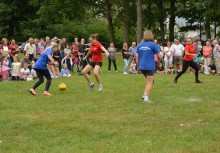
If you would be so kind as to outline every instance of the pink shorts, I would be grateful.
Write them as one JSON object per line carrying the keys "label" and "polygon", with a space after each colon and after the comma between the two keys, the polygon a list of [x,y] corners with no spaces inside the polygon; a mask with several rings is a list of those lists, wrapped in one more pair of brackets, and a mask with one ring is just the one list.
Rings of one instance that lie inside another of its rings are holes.
{"label": "pink shorts", "polygon": [[2,74],[2,79],[8,79],[9,73],[8,71],[3,71]]}

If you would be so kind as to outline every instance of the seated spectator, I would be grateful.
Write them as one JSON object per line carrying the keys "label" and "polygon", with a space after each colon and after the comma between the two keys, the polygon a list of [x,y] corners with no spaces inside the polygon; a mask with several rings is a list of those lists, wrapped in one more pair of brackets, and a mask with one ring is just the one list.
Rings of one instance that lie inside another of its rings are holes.
{"label": "seated spectator", "polygon": [[48,69],[50,73],[52,78],[58,78],[63,76],[60,74],[58,64],[57,65],[57,66],[52,65],[48,65]]}
{"label": "seated spectator", "polygon": [[160,62],[158,65],[156,73],[159,74],[163,74],[164,72],[163,64]]}
{"label": "seated spectator", "polygon": [[1,71],[2,81],[6,82],[8,79],[9,75],[9,71],[11,70],[8,65],[9,65],[8,56],[3,55],[1,61]]}
{"label": "seated spectator", "polygon": [[19,59],[16,55],[13,59],[14,62],[12,64],[12,78],[13,82],[15,79],[16,81],[20,80],[20,76],[21,64],[19,61]]}
{"label": "seated spectator", "polygon": [[216,66],[213,61],[211,61],[209,67],[208,65],[208,69],[209,73],[215,75],[217,71],[216,70]]}
{"label": "seated spectator", "polygon": [[35,70],[33,68],[31,71],[31,76],[33,80],[37,79],[37,74]]}
{"label": "seated spectator", "polygon": [[69,72],[68,67],[67,69],[67,64],[63,64],[62,67],[61,71],[61,75],[64,77],[70,77],[71,75]]}
{"label": "seated spectator", "polygon": [[33,66],[37,61],[39,58],[41,54],[38,53],[35,58],[32,59],[32,68]]}
{"label": "seated spectator", "polygon": [[23,68],[21,68],[20,73],[20,79],[26,81],[31,81],[32,79],[30,74],[30,70],[28,68],[29,63],[28,65],[28,63],[24,63],[23,66]]}
{"label": "seated spectator", "polygon": [[174,69],[173,64],[169,64],[169,68],[168,66],[166,73],[173,74],[174,73]]}
{"label": "seated spectator", "polygon": [[136,68],[137,64],[136,65],[135,59],[133,59],[130,65],[130,74],[137,74],[138,73]]}
{"label": "seated spectator", "polygon": [[62,61],[61,62],[62,66],[64,64],[66,64],[69,71],[71,72],[72,71],[73,61],[71,57],[71,54],[70,53],[66,53],[66,54]]}
{"label": "seated spectator", "polygon": [[29,70],[31,70],[31,67],[32,63],[29,58],[29,54],[27,53],[25,53],[24,57],[21,61],[21,66],[24,67],[24,63],[26,63],[28,66]]}

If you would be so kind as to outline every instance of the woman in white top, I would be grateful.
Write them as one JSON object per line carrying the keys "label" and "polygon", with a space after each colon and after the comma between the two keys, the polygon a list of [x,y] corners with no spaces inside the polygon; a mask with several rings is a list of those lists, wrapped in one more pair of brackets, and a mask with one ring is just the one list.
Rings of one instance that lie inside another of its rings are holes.
{"label": "woman in white top", "polygon": [[164,47],[163,51],[164,53],[164,60],[165,66],[164,67],[166,73],[167,71],[167,69],[169,65],[172,65],[173,61],[173,50],[171,46],[171,42],[169,41],[167,41],[167,45],[168,46]]}

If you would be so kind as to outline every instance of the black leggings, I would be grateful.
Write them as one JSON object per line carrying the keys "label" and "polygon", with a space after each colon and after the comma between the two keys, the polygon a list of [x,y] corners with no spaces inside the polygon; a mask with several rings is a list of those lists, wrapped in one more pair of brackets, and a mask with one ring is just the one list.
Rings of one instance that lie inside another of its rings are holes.
{"label": "black leggings", "polygon": [[44,82],[44,76],[47,80],[45,88],[45,91],[49,91],[49,90],[51,83],[52,79],[48,69],[44,70],[37,69],[33,69],[36,71],[37,75],[37,76],[39,79],[39,81],[35,83],[35,85],[33,87],[34,90]]}
{"label": "black leggings", "polygon": [[114,68],[116,72],[117,70],[116,60],[111,60],[109,56],[108,59],[108,71],[112,70],[111,69],[111,61],[113,62]]}
{"label": "black leggings", "polygon": [[180,76],[186,72],[189,66],[193,68],[195,71],[195,80],[198,81],[198,77],[199,69],[198,65],[193,61],[189,61],[183,60],[183,68],[181,72],[177,75],[175,79],[177,80]]}

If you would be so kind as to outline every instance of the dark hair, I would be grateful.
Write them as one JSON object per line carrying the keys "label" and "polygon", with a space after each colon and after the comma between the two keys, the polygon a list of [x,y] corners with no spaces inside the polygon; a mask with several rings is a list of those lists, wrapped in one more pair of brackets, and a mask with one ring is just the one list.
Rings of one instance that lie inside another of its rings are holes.
{"label": "dark hair", "polygon": [[95,39],[97,40],[98,36],[98,34],[92,34],[91,33],[90,38]]}

